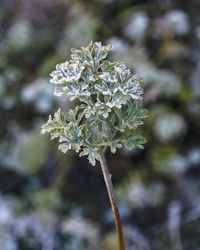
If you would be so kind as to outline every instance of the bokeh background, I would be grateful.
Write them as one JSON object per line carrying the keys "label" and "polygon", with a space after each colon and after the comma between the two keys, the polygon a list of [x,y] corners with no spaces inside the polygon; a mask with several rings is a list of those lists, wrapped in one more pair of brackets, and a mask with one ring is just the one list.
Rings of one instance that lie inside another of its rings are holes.
{"label": "bokeh background", "polygon": [[48,137],[40,136],[40,126],[48,119],[48,114],[56,111],[58,107],[68,109],[70,104],[67,98],[58,98],[53,95],[53,87],[49,82],[49,73],[54,69],[56,64],[69,58],[70,48],[87,45],[91,40],[114,44],[115,50],[109,59],[124,61],[134,72],[143,76],[145,89],[144,106],[149,109],[149,116],[146,120],[142,132],[148,141],[144,150],[127,151],[122,149],[112,156],[108,151],[107,157],[118,200],[126,238],[127,250],[200,250],[200,1],[196,0],[139,0],[13,0],[0,0],[0,7],[0,180],[0,250],[117,250],[117,243],[112,215],[100,168],[90,166],[87,159],[79,157],[71,151],[65,155],[57,151],[57,142],[50,141]]}

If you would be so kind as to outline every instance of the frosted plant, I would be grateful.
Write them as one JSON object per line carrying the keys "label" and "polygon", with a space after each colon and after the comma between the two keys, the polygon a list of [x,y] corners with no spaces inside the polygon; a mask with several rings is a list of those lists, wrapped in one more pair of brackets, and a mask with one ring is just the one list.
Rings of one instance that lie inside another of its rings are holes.
{"label": "frosted plant", "polygon": [[82,156],[87,155],[91,164],[95,165],[95,161],[100,159],[100,155],[104,152],[106,148],[110,147],[112,153],[115,153],[117,148],[124,146],[128,149],[132,149],[137,146],[141,148],[145,141],[143,137],[135,134],[135,129],[143,123],[142,119],[147,115],[147,111],[141,108],[141,103],[143,92],[141,85],[142,79],[136,75],[132,75],[123,63],[117,62],[110,62],[106,60],[107,54],[112,48],[110,45],[102,47],[101,43],[90,43],[88,47],[82,48],[79,50],[72,49],[72,59],[56,66],[56,70],[51,73],[51,78],[50,82],[55,84],[55,89],[54,94],[58,96],[67,95],[71,101],[77,99],[80,103],[73,109],[71,109],[67,112],[63,112],[59,109],[54,115],[54,118],[50,115],[47,123],[42,126],[42,134],[51,133],[51,139],[59,138],[59,149],[65,154],[69,149],[73,149]]}
{"label": "frosted plant", "polygon": [[141,77],[131,74],[130,70],[121,62],[111,62],[106,59],[109,52],[113,49],[111,45],[104,46],[100,43],[96,42],[92,42],[86,47],[81,47],[81,49],[72,49],[71,60],[67,61],[56,66],[56,70],[51,73],[51,83],[55,84],[55,89],[54,94],[58,96],[68,95],[71,101],[76,100],[76,107],[67,111],[58,110],[53,117],[50,114],[48,122],[42,126],[41,134],[49,133],[52,139],[58,138],[59,142],[59,149],[64,153],[71,149],[75,150],[81,156],[87,156],[89,161],[92,165],[96,165],[96,161],[100,161],[114,215],[119,238],[120,250],[125,249],[119,214],[116,204],[110,175],[107,166],[104,155],[107,149],[110,148],[111,152],[115,153],[117,149],[123,146],[130,150],[136,147],[143,148],[145,140],[142,136],[135,133],[136,128],[143,124],[143,119],[147,114],[147,110],[141,108],[141,104],[143,96],[143,89],[141,86],[142,81]]}

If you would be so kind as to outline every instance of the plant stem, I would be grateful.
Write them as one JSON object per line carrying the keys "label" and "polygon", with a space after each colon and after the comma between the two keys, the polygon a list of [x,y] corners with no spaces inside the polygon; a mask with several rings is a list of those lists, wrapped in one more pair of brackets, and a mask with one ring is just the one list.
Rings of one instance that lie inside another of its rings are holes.
{"label": "plant stem", "polygon": [[121,220],[117,204],[116,198],[114,193],[113,186],[111,178],[111,175],[108,168],[106,160],[104,155],[101,155],[100,158],[100,163],[103,174],[103,175],[107,190],[111,205],[112,210],[114,217],[117,234],[118,236],[119,250],[125,250],[125,245],[123,233],[122,227]]}

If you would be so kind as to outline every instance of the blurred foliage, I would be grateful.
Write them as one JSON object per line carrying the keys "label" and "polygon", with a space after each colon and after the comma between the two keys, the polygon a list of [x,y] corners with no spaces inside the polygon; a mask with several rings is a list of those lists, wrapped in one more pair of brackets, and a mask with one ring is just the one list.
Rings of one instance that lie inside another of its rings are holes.
{"label": "blurred foliage", "polygon": [[140,132],[148,141],[145,150],[135,149],[128,151],[120,149],[113,158],[110,153],[106,154],[118,195],[120,210],[125,229],[128,250],[168,249],[177,250],[176,245],[181,249],[197,250],[199,246],[200,196],[200,143],[200,31],[199,16],[200,4],[198,0],[168,1],[94,0],[56,0],[1,0],[0,5],[0,109],[1,116],[0,135],[0,247],[5,250],[32,250],[48,249],[73,250],[116,249],[113,235],[114,225],[100,169],[89,166],[87,160],[77,158],[73,153],[64,155],[57,152],[55,144],[39,134],[40,127],[46,120],[49,113],[54,113],[60,106],[67,111],[71,107],[66,96],[59,99],[54,97],[52,86],[49,82],[49,74],[57,63],[69,59],[70,48],[87,45],[91,40],[113,45],[115,49],[109,59],[124,61],[133,73],[141,74],[144,78],[144,106],[150,110],[150,114]]}

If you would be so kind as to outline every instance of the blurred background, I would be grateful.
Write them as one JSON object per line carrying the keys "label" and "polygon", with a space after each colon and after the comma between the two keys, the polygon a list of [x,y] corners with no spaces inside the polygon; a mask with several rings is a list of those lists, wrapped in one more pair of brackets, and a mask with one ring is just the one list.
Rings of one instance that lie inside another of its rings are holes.
{"label": "blurred background", "polygon": [[57,143],[40,134],[40,126],[48,119],[48,114],[56,111],[59,106],[67,110],[70,104],[67,99],[53,96],[53,87],[49,82],[49,75],[57,63],[67,60],[70,54],[70,48],[87,45],[91,40],[114,44],[115,50],[109,59],[123,61],[135,72],[143,76],[145,81],[144,85],[145,91],[144,106],[149,109],[150,115],[141,131],[148,140],[144,150],[127,151],[122,149],[116,155],[106,154],[112,174],[126,236],[127,250],[200,250],[200,17],[200,0],[172,0],[72,0],[0,0],[0,138],[0,250],[117,250],[117,243],[112,215],[100,168],[90,166],[86,158],[79,158],[73,151],[64,155],[57,150]]}

